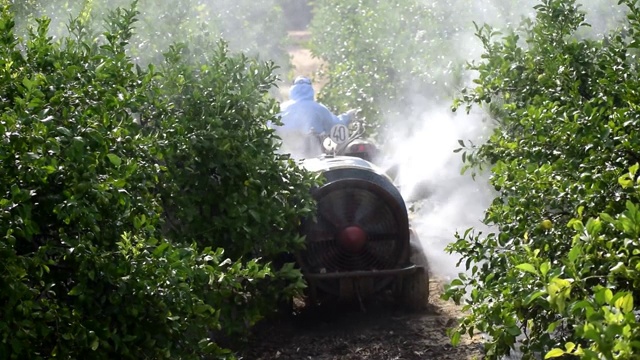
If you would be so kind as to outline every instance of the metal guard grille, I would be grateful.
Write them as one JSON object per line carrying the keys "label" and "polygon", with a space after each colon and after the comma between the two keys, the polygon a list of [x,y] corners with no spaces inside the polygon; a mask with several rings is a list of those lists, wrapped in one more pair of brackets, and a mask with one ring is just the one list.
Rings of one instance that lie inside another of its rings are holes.
{"label": "metal guard grille", "polygon": [[[385,191],[368,181],[352,181],[335,182],[317,198],[318,211],[316,221],[308,224],[306,234],[307,249],[302,254],[305,270],[315,273],[367,270],[395,269],[405,250],[403,217],[392,198],[380,195]],[[342,248],[337,239],[338,234],[344,227],[357,225],[367,233],[367,241],[364,247],[355,254]]]}

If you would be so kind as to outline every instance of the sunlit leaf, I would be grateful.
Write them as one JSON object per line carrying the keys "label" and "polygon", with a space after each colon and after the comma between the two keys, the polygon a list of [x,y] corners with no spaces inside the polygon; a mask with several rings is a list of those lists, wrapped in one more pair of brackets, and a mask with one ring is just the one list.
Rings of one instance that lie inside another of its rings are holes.
{"label": "sunlit leaf", "polygon": [[110,162],[115,166],[119,166],[121,165],[121,161],[120,157],[114,154],[108,154],[107,156]]}
{"label": "sunlit leaf", "polygon": [[530,273],[537,274],[538,272],[535,267],[534,265],[528,263],[524,263],[522,264],[516,265],[516,268]]}
{"label": "sunlit leaf", "polygon": [[557,348],[555,348],[546,353],[544,359],[547,359],[559,357],[565,354],[565,351],[561,349]]}

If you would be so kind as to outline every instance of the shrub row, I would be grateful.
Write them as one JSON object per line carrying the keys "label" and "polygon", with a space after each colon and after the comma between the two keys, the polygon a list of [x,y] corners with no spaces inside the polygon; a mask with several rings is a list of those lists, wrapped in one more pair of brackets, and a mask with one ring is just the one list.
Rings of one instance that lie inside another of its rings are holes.
{"label": "shrub row", "polygon": [[637,49],[640,38],[640,10],[635,1],[620,1],[630,12],[622,31],[614,31],[599,39],[577,38],[576,32],[585,26],[585,15],[574,1],[543,0],[536,7],[536,19],[524,21],[520,31],[500,35],[488,26],[478,27],[477,34],[485,49],[482,62],[472,67],[478,74],[477,85],[465,92],[456,106],[483,106],[497,120],[498,126],[488,142],[477,148],[464,148],[464,159],[470,168],[486,167],[492,172],[491,183],[500,194],[486,212],[485,222],[496,229],[495,233],[481,234],[468,230],[449,249],[460,254],[472,277],[463,274],[451,283],[446,296],[464,302],[469,314],[453,334],[454,343],[462,333],[480,330],[492,338],[486,345],[488,358],[497,359],[511,351],[518,340],[525,360],[536,356],[593,359],[636,359],[640,350],[639,336],[640,234],[640,188],[638,162],[640,114],[638,110],[640,75],[637,59]]}
{"label": "shrub row", "polygon": [[0,134],[0,258],[0,359],[79,358],[167,358],[200,359],[206,354],[219,357],[233,356],[217,344],[225,337],[239,335],[271,310],[279,299],[290,296],[304,286],[299,273],[290,265],[271,265],[281,252],[293,251],[300,243],[295,220],[309,212],[311,201],[308,190],[314,180],[288,159],[275,154],[275,136],[266,126],[278,109],[267,93],[275,82],[274,65],[231,53],[226,44],[204,36],[194,37],[191,44],[175,44],[168,48],[161,63],[138,66],[129,54],[138,13],[134,7],[109,11],[103,32],[96,33],[86,17],[70,21],[68,36],[54,40],[49,34],[50,21],[42,17],[28,32],[25,40],[17,36],[13,8],[2,5],[0,17]]}

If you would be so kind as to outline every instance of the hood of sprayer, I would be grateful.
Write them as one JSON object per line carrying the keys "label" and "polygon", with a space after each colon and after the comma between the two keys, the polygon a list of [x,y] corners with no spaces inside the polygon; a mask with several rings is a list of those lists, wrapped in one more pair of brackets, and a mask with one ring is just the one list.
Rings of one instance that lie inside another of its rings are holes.
{"label": "hood of sprayer", "polygon": [[332,170],[352,168],[353,169],[359,169],[372,172],[381,176],[391,183],[393,183],[393,179],[381,168],[370,162],[358,157],[350,156],[322,156],[315,158],[311,158],[301,161],[301,166],[309,171],[319,173]]}

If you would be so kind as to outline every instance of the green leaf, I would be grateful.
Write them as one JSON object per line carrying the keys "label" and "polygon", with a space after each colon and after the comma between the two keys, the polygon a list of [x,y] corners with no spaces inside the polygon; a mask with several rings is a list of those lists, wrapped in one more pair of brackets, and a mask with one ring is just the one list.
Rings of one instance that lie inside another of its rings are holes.
{"label": "green leaf", "polygon": [[615,301],[615,306],[620,309],[624,314],[631,312],[633,309],[633,303],[634,305],[633,296],[629,293],[628,293],[623,296],[619,298]]}
{"label": "green leaf", "polygon": [[546,261],[548,262],[543,262],[540,266],[540,272],[542,276],[546,276],[550,268],[550,262]]}
{"label": "green leaf", "polygon": [[599,216],[601,220],[606,222],[609,223],[614,223],[615,221],[609,214],[605,213],[601,213]]}
{"label": "green leaf", "polygon": [[547,293],[548,292],[540,290],[530,294],[526,297],[525,297],[524,301],[525,305],[528,305],[536,299],[541,296]]}
{"label": "green leaf", "polygon": [[30,91],[32,89],[34,82],[29,79],[25,77],[22,82],[23,86],[28,90]]}
{"label": "green leaf", "polygon": [[524,271],[527,272],[535,274],[538,274],[538,272],[535,267],[534,265],[528,263],[524,263],[522,264],[516,265],[516,268]]}
{"label": "green leaf", "polygon": [[613,266],[610,270],[610,273],[614,274],[617,273],[625,272],[626,270],[626,264],[625,266],[624,262],[618,262],[617,264]]}
{"label": "green leaf", "polygon": [[506,327],[505,331],[511,335],[516,336],[517,336],[521,334],[521,331],[519,327],[514,325]]}
{"label": "green leaf", "polygon": [[135,216],[133,219],[133,224],[135,229],[138,230],[144,225],[145,221],[144,217]]}
{"label": "green leaf", "polygon": [[624,188],[629,188],[633,186],[633,180],[629,173],[623,175],[618,178],[618,183]]}
{"label": "green leaf", "polygon": [[73,296],[78,295],[81,293],[80,287],[78,286],[76,286],[72,288],[68,293],[69,296]]}
{"label": "green leaf", "polygon": [[568,258],[571,263],[575,263],[578,258],[582,253],[582,247],[579,245],[574,245],[571,249],[568,254]]}
{"label": "green leaf", "polygon": [[110,162],[115,166],[120,166],[121,164],[121,160],[119,156],[109,153],[107,156]]}
{"label": "green leaf", "polygon": [[53,166],[49,165],[50,166],[45,166],[41,168],[48,174],[51,174],[55,172],[56,170],[57,169]]}
{"label": "green leaf", "polygon": [[559,357],[565,354],[565,351],[561,349],[557,348],[555,348],[546,353],[544,359],[547,359]]}
{"label": "green leaf", "polygon": [[611,302],[611,301],[613,298],[613,294],[612,290],[607,288],[603,290],[603,299],[605,303],[612,305]]}
{"label": "green leaf", "polygon": [[99,345],[99,340],[96,336],[96,338],[94,338],[91,344],[91,350],[95,351],[96,350],[98,349]]}
{"label": "green leaf", "polygon": [[453,346],[457,346],[460,343],[461,335],[459,331],[454,331],[451,338],[451,343]]}
{"label": "green leaf", "polygon": [[58,127],[56,130],[64,135],[68,137],[71,137],[72,135],[71,131],[68,129],[64,127]]}
{"label": "green leaf", "polygon": [[587,232],[592,235],[596,235],[600,233],[602,226],[601,221],[597,218],[591,218],[587,221],[586,228]]}
{"label": "green leaf", "polygon": [[155,256],[159,256],[163,254],[169,247],[169,243],[165,242],[156,247],[157,248],[153,251],[153,255]]}

